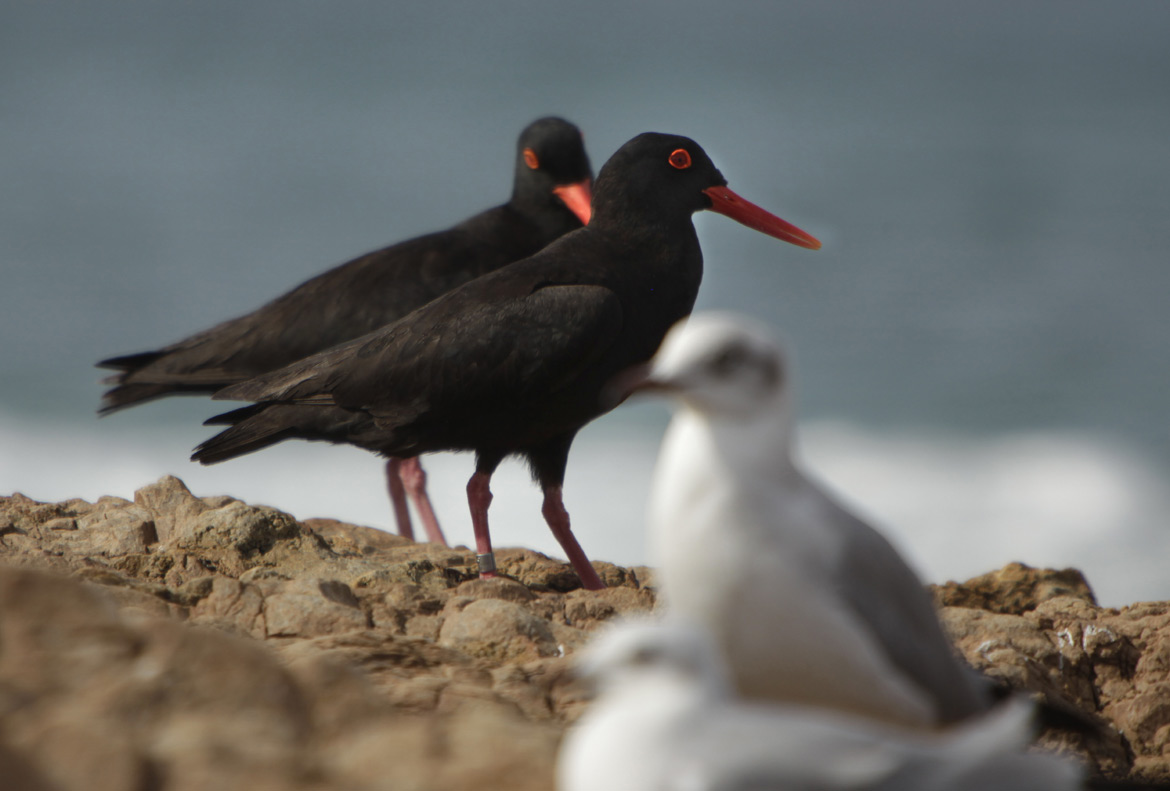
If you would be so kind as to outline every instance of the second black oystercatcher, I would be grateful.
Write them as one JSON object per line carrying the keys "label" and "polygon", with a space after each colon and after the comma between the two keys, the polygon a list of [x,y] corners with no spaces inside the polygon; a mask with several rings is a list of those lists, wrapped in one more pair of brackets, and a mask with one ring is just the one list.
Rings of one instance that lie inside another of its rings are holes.
{"label": "second black oystercatcher", "polygon": [[[120,372],[102,381],[114,386],[102,396],[101,415],[170,395],[212,393],[224,387],[276,369],[386,325],[457,286],[534,253],[562,235],[590,221],[592,172],[579,128],[563,119],[547,116],[526,126],[517,142],[513,193],[509,202],[483,212],[447,230],[425,235],[363,255],[313,278],[253,312],[225,322],[158,350],[103,360],[97,365]],[[425,474],[414,455],[395,455],[386,464],[387,481],[400,534],[413,538],[406,493],[414,501],[430,540],[445,543],[425,489]]]}
{"label": "second black oystercatcher", "polygon": [[390,457],[409,457],[432,451],[474,450],[477,467],[467,489],[482,574],[493,575],[494,565],[487,519],[490,476],[505,456],[524,456],[544,493],[543,515],[586,588],[605,587],[572,534],[561,494],[569,447],[580,427],[614,407],[606,386],[616,374],[651,358],[671,324],[691,312],[702,277],[702,254],[691,215],[708,208],[782,240],[816,250],[821,245],[815,238],[734,194],[702,148],[686,137],[646,132],[624,145],[604,166],[596,183],[591,224],[558,240],[538,253],[451,291],[389,326],[291,365],[217,392],[213,397],[257,402],[212,420],[232,426],[199,446],[192,458],[205,464],[223,461],[292,438],[349,443]]}

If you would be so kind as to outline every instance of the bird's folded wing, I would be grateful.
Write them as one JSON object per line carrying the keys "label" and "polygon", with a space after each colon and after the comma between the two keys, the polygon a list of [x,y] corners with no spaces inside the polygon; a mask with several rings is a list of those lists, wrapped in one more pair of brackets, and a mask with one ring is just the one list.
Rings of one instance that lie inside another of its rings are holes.
{"label": "bird's folded wing", "polygon": [[561,388],[611,347],[622,326],[621,302],[608,288],[592,285],[547,285],[516,295],[462,303],[442,298],[392,324],[278,370],[217,391],[214,398],[306,404],[333,404],[376,414],[398,412],[403,406],[417,409],[419,400],[437,404],[478,399],[522,399]]}
{"label": "bird's folded wing", "polygon": [[679,740],[673,780],[665,785],[672,791],[770,791],[789,788],[822,791],[869,788],[902,769],[911,756],[875,734],[835,723],[835,714],[796,706],[769,711],[764,707],[743,707],[707,716],[697,732]]}
{"label": "bird's folded wing", "polygon": [[341,406],[360,405],[368,392],[378,392],[377,402],[363,404],[372,415],[391,415],[407,405],[443,408],[460,404],[520,403],[557,393],[608,351],[622,329],[621,303],[609,289],[594,285],[549,285],[517,298],[476,304],[445,321],[415,327],[380,352],[331,390]]}
{"label": "bird's folded wing", "polygon": [[1066,791],[1081,787],[1081,769],[1076,763],[1054,755],[1030,754],[1032,705],[1018,700],[946,730],[932,732],[914,731],[816,709],[797,707],[739,706],[706,713],[695,729],[680,739],[673,764],[677,770],[674,780],[665,786],[673,791],[772,791],[789,788],[810,791],[840,791],[862,789],[877,791]]}
{"label": "bird's folded wing", "polygon": [[944,633],[929,594],[917,576],[888,541],[881,534],[848,512],[838,509],[839,525],[849,533],[839,570],[840,594],[857,614],[859,622],[865,625],[890,659],[906,676],[929,694],[942,720],[952,721],[980,712],[990,702],[977,682],[974,672],[962,664]]}

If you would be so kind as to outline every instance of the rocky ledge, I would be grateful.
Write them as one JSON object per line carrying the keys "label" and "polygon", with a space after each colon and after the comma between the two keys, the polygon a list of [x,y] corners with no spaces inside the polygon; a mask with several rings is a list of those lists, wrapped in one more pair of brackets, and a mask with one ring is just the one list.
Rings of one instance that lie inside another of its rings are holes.
{"label": "rocky ledge", "polygon": [[[651,570],[596,564],[609,590],[584,592],[566,565],[525,549],[498,551],[501,579],[478,580],[471,551],[417,544],[377,530],[323,520],[297,521],[282,512],[224,497],[194,497],[176,477],[139,489],[133,503],[119,498],[41,504],[18,494],[0,499],[0,775],[11,789],[170,791],[174,789],[550,789],[557,740],[586,702],[568,672],[569,658],[599,625],[619,614],[653,610],[655,597]],[[1143,603],[1120,609],[1100,608],[1079,572],[1036,570],[1015,563],[983,577],[934,589],[945,626],[969,663],[991,675],[1101,720],[1101,736],[1052,729],[1042,739],[1046,746],[1075,752],[1106,776],[1170,780],[1170,603]]]}

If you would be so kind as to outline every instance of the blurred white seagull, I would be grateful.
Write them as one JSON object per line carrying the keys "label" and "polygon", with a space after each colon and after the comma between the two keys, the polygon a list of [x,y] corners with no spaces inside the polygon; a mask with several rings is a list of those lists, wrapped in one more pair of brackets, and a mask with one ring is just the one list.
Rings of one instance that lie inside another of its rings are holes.
{"label": "blurred white seagull", "polygon": [[908,726],[932,727],[961,720],[991,707],[990,684],[958,659],[942,630],[931,599],[914,572],[880,533],[836,502],[802,472],[793,459],[794,417],[782,348],[767,327],[741,316],[706,312],[673,327],[647,369],[629,372],[614,386],[623,392],[659,390],[675,397],[680,405],[667,431],[659,457],[650,500],[650,542],[666,607],[711,629],[727,659],[742,696],[830,707]]}
{"label": "blurred white seagull", "polygon": [[599,697],[566,736],[557,761],[558,791],[871,791],[1069,791],[1086,786],[1079,766],[1053,755],[1024,752],[1033,735],[1031,704],[1016,698],[962,724],[939,732],[908,729],[840,712],[797,705],[740,701],[732,697],[730,678],[706,629],[676,621],[663,623],[628,622],[603,633],[586,651],[578,670],[597,684]]}

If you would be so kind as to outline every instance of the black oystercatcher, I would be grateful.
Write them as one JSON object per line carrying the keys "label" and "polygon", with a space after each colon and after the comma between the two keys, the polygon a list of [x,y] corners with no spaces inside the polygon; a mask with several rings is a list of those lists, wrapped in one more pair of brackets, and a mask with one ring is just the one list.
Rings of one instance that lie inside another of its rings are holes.
{"label": "black oystercatcher", "polygon": [[477,468],[467,487],[482,574],[495,572],[487,521],[490,476],[504,457],[515,454],[526,458],[544,493],[543,515],[587,589],[605,587],[571,533],[561,488],[570,446],[578,429],[616,404],[606,397],[608,382],[622,370],[650,359],[670,326],[692,310],[702,276],[702,254],[691,219],[693,212],[709,208],[775,237],[816,250],[818,240],[734,194],[702,148],[686,137],[646,133],[625,144],[604,166],[596,183],[593,221],[529,257],[451,291],[393,324],[284,368],[220,390],[214,397],[258,402],[213,419],[233,426],[199,446],[192,458],[209,465],[291,438],[350,443],[384,455],[406,457],[440,450],[475,450]]}
{"label": "black oystercatcher", "polygon": [[[255,311],[155,351],[102,360],[98,366],[121,371],[103,381],[114,386],[103,395],[101,415],[173,394],[207,394],[278,368],[388,324],[456,286],[536,252],[555,239],[589,221],[592,172],[578,127],[559,118],[543,118],[527,126],[518,139],[513,194],[508,202],[477,215],[448,230],[429,234],[366,254],[312,279]],[[425,475],[415,456],[394,454],[387,463],[387,480],[400,534],[414,537],[404,492],[409,491],[431,541],[444,541],[425,489]]]}

